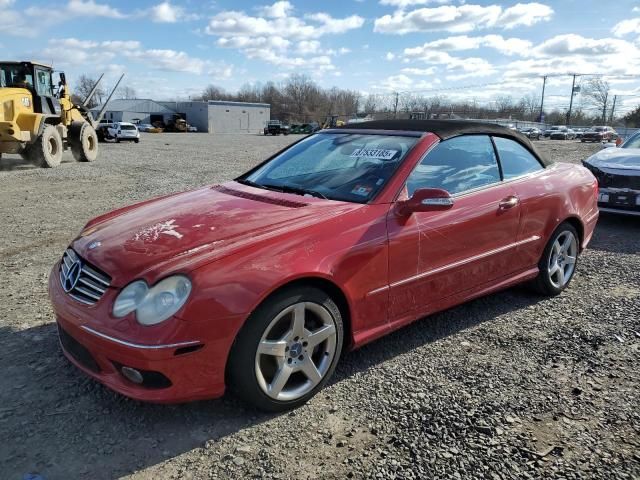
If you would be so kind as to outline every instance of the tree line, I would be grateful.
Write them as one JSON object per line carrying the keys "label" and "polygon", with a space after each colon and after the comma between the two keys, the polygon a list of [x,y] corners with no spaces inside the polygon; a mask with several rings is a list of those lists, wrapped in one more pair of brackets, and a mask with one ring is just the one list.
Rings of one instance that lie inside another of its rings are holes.
{"label": "tree line", "polygon": [[[244,85],[236,92],[229,92],[218,86],[208,85],[199,96],[190,98],[197,101],[220,100],[271,104],[271,118],[291,123],[302,123],[314,121],[324,123],[327,117],[335,116],[343,120],[366,117],[385,118],[406,118],[417,113],[420,118],[447,118],[508,119],[526,121],[540,121],[542,99],[539,94],[529,94],[519,98],[508,95],[499,95],[489,102],[480,102],[472,98],[461,100],[453,100],[444,95],[429,95],[407,92],[364,95],[355,90],[321,87],[306,75],[294,74],[283,81]],[[570,123],[574,125],[617,124],[623,123],[627,126],[640,127],[640,106],[624,116],[618,115],[616,109],[620,104],[607,81],[595,76],[583,84],[579,95],[575,95],[571,111]],[[75,100],[82,101],[94,86],[96,80],[86,75],[81,75],[74,88]],[[568,117],[568,108],[544,109],[544,124],[566,124]],[[114,98],[136,99],[136,90],[126,85],[119,88]],[[107,92],[100,86],[89,106],[100,105],[106,98]]]}

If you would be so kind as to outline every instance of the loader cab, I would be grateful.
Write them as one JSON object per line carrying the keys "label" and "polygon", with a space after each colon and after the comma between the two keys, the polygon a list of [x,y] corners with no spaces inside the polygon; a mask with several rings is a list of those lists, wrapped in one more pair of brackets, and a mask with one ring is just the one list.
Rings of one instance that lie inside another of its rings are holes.
{"label": "loader cab", "polygon": [[0,62],[0,87],[17,88],[23,88],[29,90],[32,96],[32,103],[34,112],[49,115],[59,115],[61,111],[58,99],[54,93],[54,88],[51,67],[41,64],[26,62]]}

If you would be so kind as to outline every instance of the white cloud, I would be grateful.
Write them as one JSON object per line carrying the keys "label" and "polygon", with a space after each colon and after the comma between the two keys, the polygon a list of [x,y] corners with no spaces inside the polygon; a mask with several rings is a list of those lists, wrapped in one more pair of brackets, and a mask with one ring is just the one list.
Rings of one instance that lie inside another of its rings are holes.
{"label": "white cloud", "polygon": [[541,21],[546,21],[550,20],[554,12],[552,8],[542,3],[519,3],[504,10],[496,24],[506,29],[512,29],[521,26],[529,27]]}
{"label": "white cloud", "polygon": [[150,9],[150,14],[151,18],[154,22],[163,23],[175,23],[179,21],[184,15],[184,9],[173,5],[170,2],[166,1],[155,6]]}
{"label": "white cloud", "polygon": [[402,68],[401,72],[409,75],[424,76],[428,76],[433,75],[436,71],[436,67],[422,68],[415,68],[411,67],[409,68]]}
{"label": "white cloud", "polygon": [[278,1],[273,4],[269,6],[263,7],[260,10],[260,12],[263,16],[271,18],[284,18],[288,16],[289,12],[293,10],[293,7],[291,3],[287,1]]}
{"label": "white cloud", "polygon": [[621,54],[632,51],[635,47],[630,43],[623,40],[610,38],[600,39],[596,39],[586,38],[580,35],[574,34],[566,34],[556,36],[545,41],[534,49],[533,53],[539,56],[556,56],[583,55],[588,57],[617,54]]}
{"label": "white cloud", "polygon": [[385,56],[385,59],[389,61],[391,61],[395,58],[395,54],[394,54],[391,52],[387,52]]}
{"label": "white cloud", "polygon": [[93,0],[70,0],[66,8],[69,13],[78,16],[96,17],[119,18],[125,18],[125,15],[118,10],[105,4],[101,4],[97,3]]}
{"label": "white cloud", "polygon": [[0,0],[0,8],[6,8],[10,6],[14,3],[14,0]]}
{"label": "white cloud", "polygon": [[[618,23],[612,28],[612,32],[615,36],[620,37],[631,34],[640,34],[640,17],[636,18],[628,19],[622,21]],[[633,11],[640,11],[635,9]]]}
{"label": "white cloud", "polygon": [[[349,52],[347,48],[336,50],[322,48],[322,44],[318,39],[323,36],[339,34],[362,27],[364,18],[354,15],[343,18],[335,18],[325,13],[312,13],[301,17],[292,15],[293,7],[288,1],[280,1],[260,9],[262,16],[252,16],[243,11],[222,11],[211,18],[205,30],[206,34],[218,36],[217,45],[222,47],[240,49],[248,58],[257,59],[285,68],[311,68],[321,71],[336,70],[329,57]],[[295,41],[294,49],[290,48]]]}
{"label": "white cloud", "polygon": [[484,28],[501,28],[510,29],[520,26],[529,26],[544,20],[549,20],[553,12],[552,8],[539,3],[529,3],[527,4],[520,4],[504,9],[499,5],[446,5],[430,8],[421,8],[407,12],[401,9],[376,19],[374,25],[374,32],[400,35],[415,32],[447,31],[455,33],[462,33]]}
{"label": "white cloud", "polygon": [[451,2],[448,0],[381,0],[379,4],[384,5],[395,6],[401,8],[405,8],[411,6],[424,5],[432,3],[442,4]]}
{"label": "white cloud", "polygon": [[422,52],[430,50],[453,51],[459,51],[477,49],[484,47],[492,48],[506,55],[514,55],[527,56],[533,45],[530,41],[517,38],[505,38],[499,35],[489,35],[477,37],[471,37],[464,35],[447,37],[426,43],[420,47],[405,49],[405,53],[408,53],[414,56]]}
{"label": "white cloud", "polygon": [[[4,35],[8,35],[22,37],[34,37],[37,35],[37,31],[29,23],[22,13],[11,9],[5,9],[1,11],[0,18],[0,31]],[[13,3],[9,0],[5,7]]]}
{"label": "white cloud", "polygon": [[433,88],[433,83],[422,80],[415,80],[404,74],[396,74],[388,77],[377,84],[373,84],[372,88],[377,90],[396,91],[396,92],[412,90],[429,89]]}
{"label": "white cloud", "polygon": [[467,72],[478,72],[478,77],[482,71],[483,76],[491,73],[495,73],[495,68],[486,60],[482,58],[472,57],[464,58],[452,56],[446,52],[427,49],[425,50],[420,47],[413,49],[405,49],[405,54],[407,58],[421,61],[428,64],[437,65],[443,65],[448,70],[461,70]]}
{"label": "white cloud", "polygon": [[315,40],[303,40],[298,42],[296,48],[297,52],[303,55],[309,55],[314,54],[320,51],[320,47],[321,45],[319,41]]}
{"label": "white cloud", "polygon": [[155,70],[190,73],[196,75],[206,75],[218,78],[228,78],[232,75],[233,67],[224,63],[206,60],[191,56],[185,52],[168,49],[146,49],[137,41],[126,41],[116,40],[99,42],[72,38],[50,39],[48,45],[34,56],[49,61],[53,61],[56,66],[81,66],[85,68],[96,67],[103,70],[105,62],[120,58],[142,63]]}

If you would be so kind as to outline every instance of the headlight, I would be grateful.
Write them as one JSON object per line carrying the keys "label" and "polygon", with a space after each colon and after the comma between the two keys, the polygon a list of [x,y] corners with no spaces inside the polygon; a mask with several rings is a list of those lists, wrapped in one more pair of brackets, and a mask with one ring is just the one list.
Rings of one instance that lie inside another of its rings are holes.
{"label": "headlight", "polygon": [[118,318],[122,318],[135,310],[137,321],[143,325],[155,325],[171,317],[184,305],[190,294],[192,286],[190,281],[187,277],[180,275],[175,275],[162,280],[152,287],[148,287],[144,281],[140,280],[133,282],[123,289],[114,302],[113,315]]}

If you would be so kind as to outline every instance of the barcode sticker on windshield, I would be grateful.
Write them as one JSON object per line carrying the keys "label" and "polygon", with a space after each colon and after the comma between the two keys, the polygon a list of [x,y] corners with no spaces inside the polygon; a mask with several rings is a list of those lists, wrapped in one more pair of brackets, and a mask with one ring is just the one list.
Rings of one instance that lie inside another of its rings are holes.
{"label": "barcode sticker on windshield", "polygon": [[397,150],[379,149],[357,149],[349,156],[354,157],[363,157],[379,159],[388,160],[392,159],[398,151]]}

